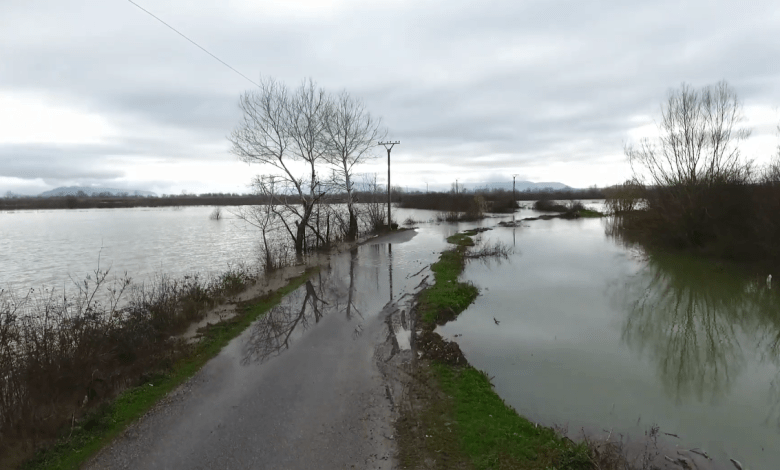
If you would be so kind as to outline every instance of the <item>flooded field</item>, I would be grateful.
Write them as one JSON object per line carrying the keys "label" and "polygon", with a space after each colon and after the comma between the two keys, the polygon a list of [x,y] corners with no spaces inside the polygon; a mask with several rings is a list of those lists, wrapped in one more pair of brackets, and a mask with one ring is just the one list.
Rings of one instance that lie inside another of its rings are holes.
{"label": "flooded field", "polygon": [[534,221],[521,228],[498,228],[483,235],[484,240],[498,240],[515,247],[515,254],[503,264],[470,262],[462,277],[483,289],[480,298],[456,320],[438,329],[446,339],[455,336],[469,362],[493,376],[497,392],[522,414],[543,424],[567,426],[573,436],[583,428],[596,434],[625,433],[637,438],[653,424],[659,425],[662,439],[671,447],[704,449],[714,460],[705,468],[733,468],[730,457],[755,469],[776,469],[780,463],[780,298],[776,289],[769,289],[764,279],[745,279],[713,263],[681,257],[646,256],[605,237],[603,224],[599,219]]}
{"label": "flooded field", "polygon": [[[761,278],[748,279],[720,265],[684,257],[650,256],[606,236],[602,219],[535,220],[518,227],[497,227],[498,222],[513,216],[493,217],[474,223],[436,223],[433,211],[396,209],[393,217],[402,223],[408,218],[418,221],[416,235],[395,242],[369,243],[332,258],[330,266],[242,336],[234,354],[246,364],[261,364],[285,351],[300,336],[319,329],[325,342],[333,322],[348,322],[331,341],[352,334],[359,338],[368,321],[375,320],[383,305],[413,292],[451,234],[475,226],[494,227],[480,236],[483,242],[500,241],[515,250],[503,263],[470,261],[462,277],[482,289],[479,298],[456,320],[438,329],[445,338],[456,339],[470,363],[492,375],[497,392],[520,413],[542,424],[567,426],[572,437],[582,429],[598,434],[626,435],[630,441],[657,424],[668,447],[699,448],[714,458],[699,468],[734,469],[729,459],[736,459],[752,469],[776,469],[780,460],[780,295]],[[0,213],[0,283],[25,287],[64,284],[95,269],[99,252],[102,264],[141,280],[152,273],[220,272],[228,264],[250,259],[258,234],[236,220],[209,221],[210,207],[180,209],[142,209]],[[522,208],[514,218],[533,217],[539,213]],[[399,331],[398,344],[405,347],[408,334]]]}
{"label": "flooded field", "polygon": [[110,267],[113,274],[127,273],[139,282],[159,272],[176,276],[197,272],[205,274],[223,272],[229,264],[252,259],[257,239],[256,233],[240,220],[228,218],[217,221],[209,220],[212,207],[197,206],[181,208],[151,208],[17,211],[0,212],[0,288],[35,289],[45,286],[62,289],[72,284],[70,277],[78,282],[97,268],[99,258],[101,269]]}

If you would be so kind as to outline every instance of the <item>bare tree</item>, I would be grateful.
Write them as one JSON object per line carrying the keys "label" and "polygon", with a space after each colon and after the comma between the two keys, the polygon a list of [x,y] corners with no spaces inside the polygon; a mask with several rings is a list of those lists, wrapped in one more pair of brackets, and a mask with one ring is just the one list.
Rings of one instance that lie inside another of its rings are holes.
{"label": "bare tree", "polygon": [[363,174],[362,191],[367,194],[367,199],[364,206],[366,224],[370,230],[377,230],[385,223],[387,215],[386,210],[386,206],[384,202],[384,196],[386,193],[377,182],[377,173]]}
{"label": "bare tree", "polygon": [[273,175],[255,177],[253,184],[255,193],[264,197],[267,202],[261,205],[253,206],[240,206],[231,212],[234,216],[259,229],[262,237],[261,262],[265,272],[270,272],[282,266],[287,261],[284,257],[284,251],[272,243],[275,234],[281,227],[281,221],[283,214],[280,213],[277,201],[279,200],[277,192],[277,177]]}
{"label": "bare tree", "polygon": [[750,130],[736,127],[743,119],[741,103],[734,92],[724,80],[715,85],[696,90],[683,83],[680,89],[670,91],[667,100],[662,106],[662,120],[659,126],[660,136],[656,143],[647,138],[641,141],[638,148],[628,145],[625,151],[636,177],[641,178],[639,168],[646,170],[650,184],[657,186],[682,186],[686,187],[736,181],[746,178],[750,165],[741,163],[737,142],[750,136]]}
{"label": "bare tree", "polygon": [[[303,253],[306,234],[313,208],[325,193],[325,188],[318,179],[316,170],[318,162],[323,159],[325,152],[323,133],[324,112],[327,102],[325,93],[310,79],[305,80],[291,95],[285,85],[268,78],[261,81],[259,89],[242,94],[240,106],[244,114],[243,119],[229,137],[232,146],[231,150],[241,161],[260,164],[272,168],[279,184],[278,200],[286,213],[281,215],[280,220],[293,241],[298,257]],[[301,163],[306,173],[305,177],[297,176]]]}
{"label": "bare tree", "polygon": [[370,152],[379,140],[383,139],[386,134],[385,130],[381,128],[381,120],[373,118],[365,108],[361,100],[352,97],[344,90],[338,95],[330,100],[326,117],[324,121],[324,135],[328,153],[326,158],[333,168],[333,176],[331,184],[345,193],[347,197],[346,202],[349,215],[349,223],[346,235],[347,240],[352,241],[357,238],[358,224],[355,207],[353,172],[355,166],[376,156]]}
{"label": "bare tree", "polygon": [[[760,177],[760,183],[771,185],[776,185],[780,184],[780,145],[778,145],[777,150],[772,159],[765,167]],[[780,133],[780,124],[777,128],[779,135]]]}

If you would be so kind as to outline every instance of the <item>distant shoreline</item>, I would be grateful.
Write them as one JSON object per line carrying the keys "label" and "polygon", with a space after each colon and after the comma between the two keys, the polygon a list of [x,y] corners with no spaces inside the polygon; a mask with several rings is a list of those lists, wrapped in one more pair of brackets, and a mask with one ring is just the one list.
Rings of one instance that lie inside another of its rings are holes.
{"label": "distant shoreline", "polygon": [[98,208],[105,209],[143,207],[209,206],[225,206],[258,205],[265,203],[265,199],[254,195],[241,195],[237,196],[187,196],[153,197],[134,196],[122,197],[79,197],[73,196],[40,198],[36,197],[0,198],[0,210],[65,209],[77,209]]}

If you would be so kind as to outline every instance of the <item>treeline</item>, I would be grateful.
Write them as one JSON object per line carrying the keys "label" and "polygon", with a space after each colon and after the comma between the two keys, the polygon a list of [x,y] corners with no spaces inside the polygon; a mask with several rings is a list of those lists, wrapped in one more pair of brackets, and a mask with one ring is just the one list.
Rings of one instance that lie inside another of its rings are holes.
{"label": "treeline", "polygon": [[470,192],[448,193],[440,192],[400,194],[400,207],[408,208],[432,210],[449,213],[460,212],[467,219],[473,219],[481,217],[484,212],[512,212],[519,207],[512,196],[512,191],[494,191],[485,193],[477,192]]}
{"label": "treeline", "polygon": [[662,107],[663,116],[659,125],[660,137],[657,141],[643,140],[638,147],[627,146],[626,154],[635,171],[633,179],[621,185],[606,189],[608,207],[615,216],[609,232],[622,238],[661,247],[691,251],[712,257],[744,263],[778,266],[780,259],[780,149],[767,166],[759,167],[740,156],[738,142],[749,135],[749,131],[736,126],[742,120],[741,105],[735,93],[724,81],[695,91],[685,84],[680,89],[672,91]]}
{"label": "treeline", "polygon": [[433,210],[448,213],[457,212],[462,213],[461,219],[471,219],[481,216],[483,212],[498,213],[510,213],[519,207],[516,201],[561,200],[604,199],[605,195],[603,190],[595,187],[581,189],[551,190],[553,189],[514,191],[503,189],[490,189],[465,191],[400,193],[398,199],[402,208],[409,208]]}
{"label": "treeline", "polygon": [[234,206],[258,204],[264,203],[267,199],[260,195],[248,194],[244,195],[211,193],[198,195],[178,195],[158,197],[132,196],[89,195],[54,197],[26,197],[0,198],[0,210],[51,209],[119,208],[142,207],[165,207],[206,205],[211,206]]}

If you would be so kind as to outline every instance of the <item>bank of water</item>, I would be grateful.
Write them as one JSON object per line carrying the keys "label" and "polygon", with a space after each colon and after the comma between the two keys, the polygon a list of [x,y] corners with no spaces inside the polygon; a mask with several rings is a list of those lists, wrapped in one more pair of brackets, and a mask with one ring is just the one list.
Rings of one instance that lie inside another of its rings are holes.
{"label": "bank of water", "polygon": [[455,338],[471,364],[493,376],[498,394],[525,416],[542,424],[567,426],[572,435],[583,429],[596,434],[628,435],[628,440],[641,436],[653,424],[659,425],[666,450],[700,448],[714,458],[707,468],[734,468],[729,459],[737,460],[753,469],[780,469],[780,296],[762,280],[744,278],[722,266],[690,258],[659,255],[649,256],[606,237],[601,220],[538,220],[519,228],[497,228],[482,237],[508,244],[516,249],[508,261],[500,263],[469,262],[462,277],[482,288],[482,296],[456,320],[438,329],[445,338]]}

